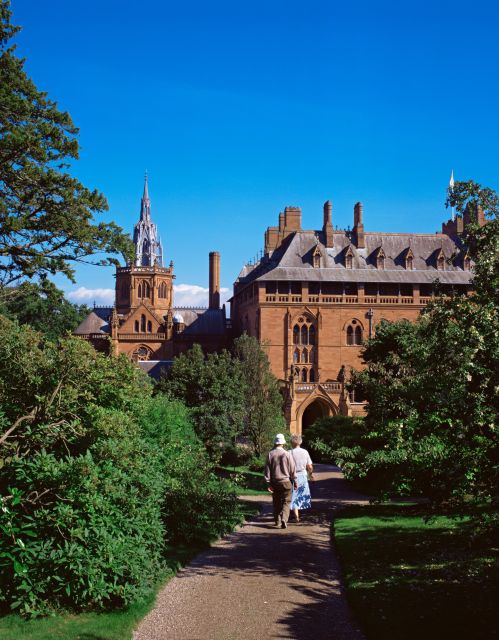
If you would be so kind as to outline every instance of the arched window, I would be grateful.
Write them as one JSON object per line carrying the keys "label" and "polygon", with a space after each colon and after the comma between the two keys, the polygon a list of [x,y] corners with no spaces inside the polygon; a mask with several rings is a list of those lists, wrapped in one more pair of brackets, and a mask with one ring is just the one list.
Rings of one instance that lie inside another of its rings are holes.
{"label": "arched window", "polygon": [[471,266],[471,261],[469,257],[467,256],[466,256],[463,261],[463,268],[465,271],[469,271]]}
{"label": "arched window", "polygon": [[302,361],[303,363],[307,363],[308,361],[308,353],[306,349],[303,349],[302,352]]}
{"label": "arched window", "polygon": [[440,254],[437,260],[437,269],[440,270],[444,270],[445,268],[445,257],[441,254]]}
{"label": "arched window", "polygon": [[353,264],[353,260],[351,255],[346,255],[345,258],[345,267],[348,269],[352,269]]}
{"label": "arched window", "polygon": [[135,332],[139,332],[139,321],[137,320],[136,319],[134,324],[135,330]]}
{"label": "arched window", "polygon": [[353,345],[354,343],[354,330],[353,328],[350,324],[347,328],[346,337],[346,341],[347,345]]}
{"label": "arched window", "polygon": [[152,322],[149,320],[147,323],[147,331],[150,333],[152,333]]}
{"label": "arched window", "polygon": [[308,328],[306,325],[302,325],[301,330],[301,344],[308,344]]}
{"label": "arched window", "polygon": [[150,296],[150,287],[148,283],[146,281],[144,284],[144,297],[149,298]]}
{"label": "arched window", "polygon": [[380,269],[384,269],[385,267],[385,259],[384,255],[379,255],[377,259],[377,268]]}
{"label": "arched window", "polygon": [[413,258],[412,256],[408,256],[406,259],[406,269],[409,270],[413,270]]}
{"label": "arched window", "polygon": [[163,281],[159,286],[158,291],[158,297],[161,298],[166,298],[166,285]]}
{"label": "arched window", "polygon": [[145,332],[146,330],[146,319],[145,315],[142,314],[141,317],[141,332]]}
{"label": "arched window", "polygon": [[314,361],[315,354],[314,352],[314,348],[310,349],[308,355],[308,359],[309,363],[313,363]]}
{"label": "arched window", "polygon": [[296,348],[293,354],[293,362],[295,363],[299,363],[300,361],[300,351],[297,349]]}
{"label": "arched window", "polygon": [[359,345],[363,344],[362,343],[362,330],[360,326],[359,325],[355,328],[354,335],[354,344]]}
{"label": "arched window", "polygon": [[293,344],[299,344],[299,342],[300,330],[298,325],[295,325],[293,329]]}
{"label": "arched window", "polygon": [[132,359],[135,361],[145,361],[149,360],[152,352],[151,351],[147,346],[141,345],[134,351],[132,355]]}
{"label": "arched window", "polygon": [[309,328],[309,339],[308,344],[313,345],[315,345],[315,335],[316,333],[315,328],[312,324]]}
{"label": "arched window", "polygon": [[138,288],[138,298],[142,298],[142,285],[143,284],[139,283]]}
{"label": "arched window", "polygon": [[314,369],[310,369],[309,376],[309,381],[311,382],[315,382],[315,376]]}
{"label": "arched window", "polygon": [[313,260],[313,264],[314,268],[320,268],[320,253],[314,253]]}
{"label": "arched window", "polygon": [[302,382],[307,382],[307,369],[303,368],[301,374],[301,378]]}

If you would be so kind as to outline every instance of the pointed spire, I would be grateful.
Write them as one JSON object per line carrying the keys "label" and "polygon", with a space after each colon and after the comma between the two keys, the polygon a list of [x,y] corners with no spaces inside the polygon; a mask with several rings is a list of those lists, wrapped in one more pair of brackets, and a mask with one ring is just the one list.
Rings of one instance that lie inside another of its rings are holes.
{"label": "pointed spire", "polygon": [[135,262],[136,266],[163,266],[163,251],[161,243],[158,238],[156,225],[152,223],[151,216],[151,205],[148,190],[148,176],[146,171],[144,182],[144,189],[141,201],[140,221],[134,226],[134,240],[136,257]]}
{"label": "pointed spire", "polygon": [[150,217],[150,200],[148,190],[148,175],[146,170],[144,180],[144,186],[143,195],[141,201],[141,207],[140,220],[148,220]]}

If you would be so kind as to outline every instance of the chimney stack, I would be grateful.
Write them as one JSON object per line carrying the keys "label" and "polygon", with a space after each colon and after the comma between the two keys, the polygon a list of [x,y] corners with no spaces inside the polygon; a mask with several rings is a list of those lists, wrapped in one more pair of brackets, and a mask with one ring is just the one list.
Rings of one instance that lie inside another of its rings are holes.
{"label": "chimney stack", "polygon": [[363,219],[363,205],[361,202],[357,202],[354,206],[354,226],[353,230],[355,237],[356,244],[357,248],[365,248],[365,241]]}
{"label": "chimney stack", "polygon": [[323,230],[325,245],[327,248],[331,248],[334,246],[334,242],[332,220],[332,202],[329,200],[324,203],[323,209],[324,213]]}
{"label": "chimney stack", "polygon": [[214,251],[209,253],[209,309],[220,309],[220,253]]}

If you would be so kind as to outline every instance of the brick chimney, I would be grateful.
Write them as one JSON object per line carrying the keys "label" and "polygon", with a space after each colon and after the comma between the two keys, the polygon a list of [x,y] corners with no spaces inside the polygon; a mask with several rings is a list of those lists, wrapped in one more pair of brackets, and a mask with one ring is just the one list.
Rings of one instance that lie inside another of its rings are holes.
{"label": "brick chimney", "polygon": [[334,241],[332,219],[332,210],[333,206],[331,201],[329,200],[324,203],[323,209],[324,213],[323,230],[325,245],[328,248],[332,248],[334,245]]}
{"label": "brick chimney", "polygon": [[220,309],[220,253],[214,251],[209,253],[209,309]]}
{"label": "brick chimney", "polygon": [[361,202],[357,202],[354,206],[354,225],[353,230],[355,238],[356,248],[365,248],[365,241],[363,219],[363,205]]}

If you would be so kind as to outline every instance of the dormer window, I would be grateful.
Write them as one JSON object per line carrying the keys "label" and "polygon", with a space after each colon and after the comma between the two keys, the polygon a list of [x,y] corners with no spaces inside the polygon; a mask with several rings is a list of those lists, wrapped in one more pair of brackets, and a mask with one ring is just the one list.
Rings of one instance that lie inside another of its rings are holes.
{"label": "dormer window", "polygon": [[384,270],[385,268],[385,254],[382,248],[380,247],[377,252],[376,257],[376,268]]}
{"label": "dormer window", "polygon": [[314,269],[315,268],[320,268],[321,253],[318,245],[317,245],[314,251],[313,256],[313,260],[312,260]]}
{"label": "dormer window", "polygon": [[463,270],[466,271],[470,271],[471,267],[471,260],[468,254],[466,254],[463,259]]}
{"label": "dormer window", "polygon": [[445,256],[443,252],[441,250],[437,256],[436,266],[437,264],[437,270],[439,270],[443,271],[445,268]]}
{"label": "dormer window", "polygon": [[414,256],[410,247],[406,254],[405,259],[405,266],[406,270],[413,270],[414,268]]}
{"label": "dormer window", "polygon": [[354,268],[353,267],[353,252],[351,246],[349,246],[345,253],[345,268],[350,269]]}

